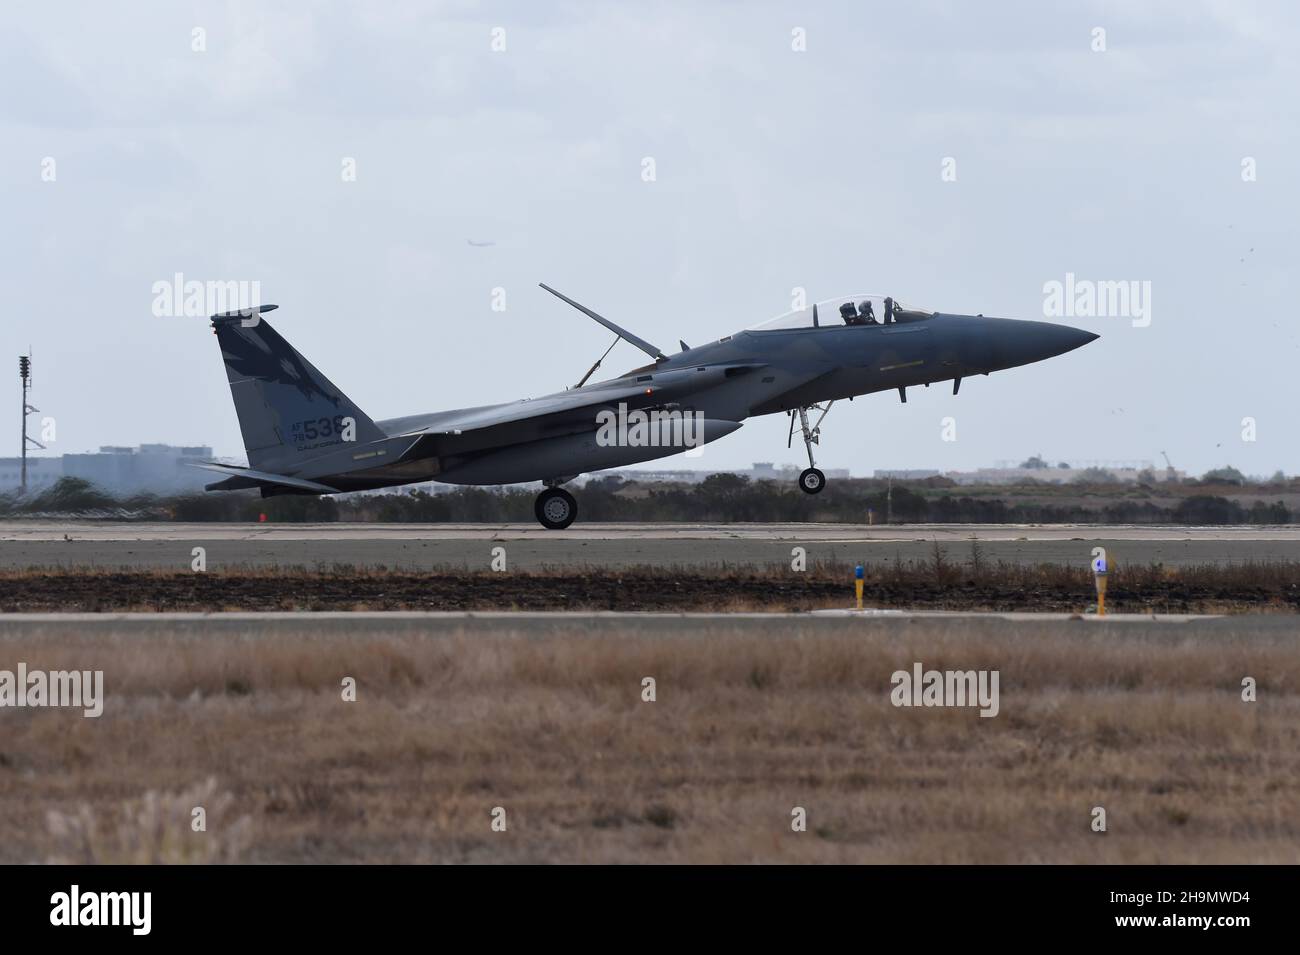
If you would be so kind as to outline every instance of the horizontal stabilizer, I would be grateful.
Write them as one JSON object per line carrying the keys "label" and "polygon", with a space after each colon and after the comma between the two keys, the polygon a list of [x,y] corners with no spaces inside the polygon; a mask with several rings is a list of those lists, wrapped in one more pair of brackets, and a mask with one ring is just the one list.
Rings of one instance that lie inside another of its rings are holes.
{"label": "horizontal stabilizer", "polygon": [[191,464],[194,467],[214,471],[237,479],[232,483],[220,482],[229,489],[240,487],[252,488],[268,485],[279,486],[312,493],[330,494],[336,493],[337,489],[323,484],[295,477],[216,463]]}

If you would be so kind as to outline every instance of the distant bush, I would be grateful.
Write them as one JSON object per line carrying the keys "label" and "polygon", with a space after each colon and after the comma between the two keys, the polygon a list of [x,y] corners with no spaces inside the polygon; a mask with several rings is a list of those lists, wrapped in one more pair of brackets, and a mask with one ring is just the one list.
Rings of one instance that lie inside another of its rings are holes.
{"label": "distant bush", "polygon": [[1197,495],[1188,498],[1179,503],[1173,513],[1173,518],[1176,523],[1215,525],[1245,523],[1245,510],[1239,505],[1223,497],[1206,495]]}
{"label": "distant bush", "polygon": [[1252,524],[1282,524],[1289,523],[1291,519],[1290,513],[1283,502],[1279,501],[1272,504],[1266,504],[1261,501],[1255,501],[1247,515],[1248,522]]}
{"label": "distant bush", "polygon": [[37,494],[25,502],[24,509],[34,511],[79,511],[110,508],[120,506],[119,500],[102,491],[92,483],[83,479],[74,477],[63,477],[49,488]]}
{"label": "distant bush", "polygon": [[1204,485],[1221,485],[1225,484],[1241,486],[1246,484],[1247,480],[1244,474],[1235,468],[1231,467],[1208,470],[1200,479],[1200,483]]}

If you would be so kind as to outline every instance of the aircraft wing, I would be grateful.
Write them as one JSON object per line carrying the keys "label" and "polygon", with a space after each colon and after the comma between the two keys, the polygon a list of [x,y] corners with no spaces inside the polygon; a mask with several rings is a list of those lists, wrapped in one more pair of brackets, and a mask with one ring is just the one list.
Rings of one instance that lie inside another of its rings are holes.
{"label": "aircraft wing", "polygon": [[405,457],[417,457],[432,453],[441,455],[473,451],[595,429],[597,412],[604,407],[614,408],[621,401],[635,408],[655,401],[647,396],[645,385],[633,384],[610,388],[580,389],[499,405],[485,406],[377,422],[389,435],[417,437],[418,441]]}

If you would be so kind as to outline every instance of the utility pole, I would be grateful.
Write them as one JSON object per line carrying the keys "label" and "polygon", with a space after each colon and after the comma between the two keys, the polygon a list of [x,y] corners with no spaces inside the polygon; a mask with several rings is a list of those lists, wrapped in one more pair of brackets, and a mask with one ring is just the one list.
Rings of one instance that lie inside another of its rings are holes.
{"label": "utility pole", "polygon": [[19,368],[22,387],[21,468],[21,490],[25,495],[27,488],[27,453],[29,445],[44,450],[45,446],[27,436],[27,418],[30,413],[38,413],[40,410],[28,404],[27,396],[31,386],[31,357],[29,348],[29,355],[19,355]]}

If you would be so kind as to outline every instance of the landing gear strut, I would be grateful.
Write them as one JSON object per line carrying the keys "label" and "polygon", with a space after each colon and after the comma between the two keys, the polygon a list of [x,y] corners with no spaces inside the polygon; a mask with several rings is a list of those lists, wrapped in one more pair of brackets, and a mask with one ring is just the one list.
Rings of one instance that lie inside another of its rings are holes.
{"label": "landing gear strut", "polygon": [[577,502],[570,493],[558,487],[549,487],[538,495],[535,504],[535,515],[542,526],[549,530],[561,530],[571,526],[577,515]]}
{"label": "landing gear strut", "polygon": [[[801,490],[809,494],[819,493],[824,487],[826,482],[825,475],[816,467],[812,448],[813,444],[819,444],[820,426],[834,403],[833,399],[824,405],[816,404],[801,406],[790,413],[791,421],[787,447],[792,446],[793,435],[796,413],[800,424],[803,439],[806,447],[810,466],[799,474],[798,484]],[[810,429],[807,414],[809,410],[819,411],[820,415]]]}

